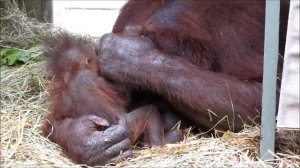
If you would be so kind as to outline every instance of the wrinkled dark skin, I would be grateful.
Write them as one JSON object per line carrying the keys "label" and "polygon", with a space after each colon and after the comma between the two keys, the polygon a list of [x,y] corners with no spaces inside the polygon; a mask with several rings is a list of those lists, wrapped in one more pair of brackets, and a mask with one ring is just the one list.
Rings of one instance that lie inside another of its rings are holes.
{"label": "wrinkled dark skin", "polygon": [[[249,94],[258,98],[248,102],[248,104],[235,104],[235,110],[241,110],[240,114],[243,119],[254,118],[259,114],[255,111],[255,107],[259,108],[260,98],[261,84],[243,81],[228,75],[224,75],[206,71],[202,71],[194,65],[184,60],[176,59],[172,59],[165,54],[157,50],[152,42],[148,39],[144,37],[136,37],[113,34],[108,34],[102,37],[100,46],[102,55],[101,62],[102,71],[103,75],[112,80],[129,85],[137,86],[147,88],[161,93],[166,98],[173,96],[179,98],[179,100],[170,100],[174,108],[182,110],[185,116],[199,125],[203,125],[208,128],[213,126],[211,122],[206,122],[206,118],[199,114],[202,110],[205,111],[205,117],[207,117],[206,111],[207,105],[202,105],[216,99],[217,101],[229,99],[226,84],[230,89],[233,101],[237,101],[236,99],[247,101]],[[223,104],[214,104],[214,108],[221,109],[217,115],[233,117],[232,109],[229,103],[226,108]],[[201,92],[197,92],[198,88],[208,86],[215,87],[216,92],[224,92],[224,97],[210,97],[204,97],[201,95],[210,95],[209,90],[204,88]],[[241,119],[235,122],[235,129],[239,130],[243,127]],[[225,121],[223,124],[218,125],[218,128],[224,130],[228,129],[228,125]],[[248,88],[243,95],[239,89],[241,87]],[[252,106],[254,113],[246,113]],[[215,78],[219,80],[210,80]],[[193,81],[189,80],[193,77]],[[194,99],[193,96],[198,98]]]}
{"label": "wrinkled dark skin", "polygon": [[[173,143],[181,141],[184,135],[182,130],[170,130],[178,121],[178,117],[172,115],[171,110],[161,102],[156,106],[155,104],[143,104],[133,103],[131,109],[126,101],[131,98],[127,95],[128,89],[105,80],[102,76],[95,51],[85,39],[70,35],[66,33],[60,33],[50,38],[45,44],[44,54],[46,58],[46,64],[48,69],[54,77],[53,83],[50,84],[49,109],[50,113],[47,116],[47,122],[44,123],[43,130],[44,135],[61,146],[65,154],[78,163],[92,165],[102,165],[131,156],[130,147],[139,141],[141,145],[154,146],[160,146],[169,143]],[[159,108],[165,112],[161,115]]]}
{"label": "wrinkled dark skin", "polygon": [[[132,143],[130,135],[131,133],[126,122],[127,118],[122,117],[126,112],[122,99],[114,89],[114,87],[104,80],[100,75],[99,70],[99,66],[96,55],[90,43],[82,38],[77,38],[66,33],[57,34],[44,42],[44,55],[46,59],[47,68],[54,77],[49,89],[49,112],[47,118],[47,123],[45,121],[42,129],[44,135],[61,146],[65,154],[77,163],[92,165],[103,165],[132,155],[130,150]],[[118,119],[122,119],[123,124],[118,123]],[[135,119],[128,117],[133,121]]]}
{"label": "wrinkled dark skin", "polygon": [[[143,75],[148,75],[147,72],[140,71],[144,66],[143,64],[147,65],[149,62],[160,65],[159,64],[163,63],[164,59],[154,55],[150,56],[150,55],[145,56],[145,54],[149,54],[155,51],[155,47],[153,43],[148,38],[144,37],[126,36],[114,34],[107,34],[101,37],[101,41],[100,48],[101,46],[100,53],[102,54],[100,62],[101,62],[101,68],[103,75],[113,80],[122,82],[126,79],[128,81],[135,82],[138,78],[142,80],[145,76]],[[142,73],[133,73],[138,71]],[[123,68],[117,68],[119,67],[125,67]],[[129,74],[133,74],[132,76]],[[134,75],[140,76],[138,77]]]}
{"label": "wrinkled dark skin", "polygon": [[[86,115],[77,119],[73,119],[69,118],[62,121],[56,121],[52,124],[54,128],[59,131],[64,131],[64,137],[57,138],[52,136],[52,139],[56,139],[58,144],[67,144],[67,147],[62,150],[72,150],[68,152],[73,154],[71,159],[79,163],[85,163],[88,165],[103,165],[109,163],[113,163],[120,159],[128,157],[132,154],[130,150],[131,146],[131,142],[128,133],[123,126],[118,125],[114,125],[110,127],[103,131],[103,130],[98,131],[99,126],[105,127],[109,127],[108,121],[102,118],[98,117],[94,115]],[[62,134],[54,134],[54,136],[60,136]],[[121,150],[123,153],[119,154]]]}
{"label": "wrinkled dark skin", "polygon": [[[139,88],[160,95],[173,108],[189,120],[192,125],[198,126],[205,131],[217,129],[225,131],[230,130],[236,132],[241,130],[246,125],[256,125],[260,123],[261,100],[262,94],[263,62],[264,25],[265,11],[265,1],[261,0],[245,1],[235,1],[221,0],[217,1],[199,0],[130,0],[122,9],[111,33],[104,35],[100,41],[99,47],[101,70],[106,78],[127,85],[134,89]],[[280,54],[283,55],[286,24],[288,9],[288,1],[281,3],[280,30]],[[278,71],[279,78],[283,68],[279,64]],[[280,56],[279,63],[283,60]]]}
{"label": "wrinkled dark skin", "polygon": [[264,1],[234,1],[222,0],[218,1],[196,0],[131,0],[123,7],[112,32],[103,36],[100,41],[98,51],[101,56],[99,60],[102,73],[106,78],[134,89],[142,89],[160,96],[174,109],[189,120],[191,125],[195,125],[206,131],[210,131],[214,129],[223,130],[240,131],[245,124],[250,125],[260,123],[259,118],[261,106],[263,59],[264,7]]}
{"label": "wrinkled dark skin", "polygon": [[[261,105],[263,58],[264,12],[264,1],[214,1],[172,0],[136,1],[132,0],[127,3],[116,22],[112,33],[104,35],[100,41],[99,47],[101,70],[104,76],[113,81],[130,86],[132,88],[141,88],[159,95],[193,124],[199,126],[206,131],[213,129],[239,131],[243,128],[244,124],[250,125],[259,123]],[[147,9],[139,8],[147,5]],[[134,11],[135,15],[129,12]]]}
{"label": "wrinkled dark skin", "polygon": [[[189,120],[191,124],[198,126],[206,131],[214,129],[238,131],[242,129],[244,123],[248,125],[260,122],[259,118],[261,107],[261,102],[263,59],[264,6],[265,2],[260,0],[256,1],[235,1],[221,0],[217,1],[199,0],[130,0],[123,8],[117,20],[112,33],[103,36],[99,45],[99,49],[101,73],[108,79],[134,89],[142,89],[159,95],[173,108]],[[91,135],[82,135],[88,138],[78,143],[93,141],[97,142],[89,148],[83,145],[84,161],[91,164],[103,164],[115,160],[116,155],[112,154],[107,145],[112,146],[118,142],[126,142],[128,138],[125,134],[118,135],[118,129],[107,129],[104,136],[95,138]],[[76,119],[64,119],[62,130],[81,122]],[[127,143],[117,144],[117,151],[129,149]],[[175,132],[171,132],[165,137],[171,141],[179,135]],[[101,157],[91,154],[90,149],[101,149],[97,152]],[[103,143],[106,136],[112,138],[111,143]],[[79,139],[76,129],[71,135]],[[130,156],[130,152],[125,152],[122,157]],[[58,124],[57,128],[60,128],[60,120],[55,120]],[[93,122],[92,127],[98,125]],[[62,137],[58,139],[69,140]],[[103,157],[102,152],[107,153]],[[63,135],[64,130],[59,134]]]}

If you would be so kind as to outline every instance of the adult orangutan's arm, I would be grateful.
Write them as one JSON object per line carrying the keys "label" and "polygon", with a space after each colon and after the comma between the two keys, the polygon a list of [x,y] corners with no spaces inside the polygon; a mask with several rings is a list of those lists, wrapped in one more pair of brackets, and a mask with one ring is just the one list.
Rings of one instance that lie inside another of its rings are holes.
{"label": "adult orangutan's arm", "polygon": [[[235,77],[224,74],[202,70],[198,67],[185,60],[177,58],[173,56],[167,55],[157,50],[149,39],[142,37],[133,37],[114,34],[107,34],[102,37],[99,48],[101,67],[102,73],[108,78],[115,81],[135,87],[139,87],[156,92],[163,96],[174,108],[182,113],[192,121],[207,128],[211,128],[218,123],[216,128],[225,130],[230,128],[236,131],[241,129],[244,123],[251,124],[252,120],[259,114],[261,99],[261,84],[242,80]],[[230,123],[225,120],[229,119]],[[232,121],[235,121],[233,125]]]}

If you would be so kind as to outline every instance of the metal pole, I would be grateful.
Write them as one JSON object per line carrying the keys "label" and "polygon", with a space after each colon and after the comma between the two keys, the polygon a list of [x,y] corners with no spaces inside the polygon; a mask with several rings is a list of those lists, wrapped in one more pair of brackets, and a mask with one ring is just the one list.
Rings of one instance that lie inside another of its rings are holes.
{"label": "metal pole", "polygon": [[276,86],[277,64],[278,58],[279,36],[279,24],[280,0],[266,0],[265,30],[264,55],[264,65],[263,84],[262,105],[261,128],[260,154],[260,158],[263,160],[273,159],[273,156],[268,151],[274,152],[275,146],[275,125],[276,121],[275,117],[276,113]]}

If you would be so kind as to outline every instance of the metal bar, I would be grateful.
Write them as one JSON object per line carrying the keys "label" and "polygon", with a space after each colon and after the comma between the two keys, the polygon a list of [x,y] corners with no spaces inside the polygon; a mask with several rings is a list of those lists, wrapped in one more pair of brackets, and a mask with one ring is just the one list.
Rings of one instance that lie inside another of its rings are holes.
{"label": "metal bar", "polygon": [[279,36],[279,24],[280,0],[266,0],[265,30],[264,55],[264,65],[263,84],[262,105],[261,128],[260,154],[260,158],[263,160],[273,159],[272,154],[268,152],[269,150],[274,152],[275,144],[275,131],[276,99],[276,84],[277,66],[278,58]]}

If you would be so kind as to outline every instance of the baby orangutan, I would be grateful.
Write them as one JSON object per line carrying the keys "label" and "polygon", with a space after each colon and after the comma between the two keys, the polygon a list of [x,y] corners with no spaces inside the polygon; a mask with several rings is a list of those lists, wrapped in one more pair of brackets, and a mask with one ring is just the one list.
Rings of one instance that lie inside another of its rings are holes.
{"label": "baby orangutan", "polygon": [[[147,105],[139,107],[128,113],[127,107],[128,99],[128,92],[122,87],[105,80],[101,75],[100,69],[97,56],[90,42],[85,39],[72,36],[66,33],[60,33],[49,39],[45,44],[45,52],[47,67],[54,76],[54,80],[50,94],[50,112],[44,125],[43,130],[44,135],[49,137],[49,139],[59,144],[67,155],[76,162],[91,165],[105,164],[108,157],[117,156],[108,162],[113,162],[117,159],[131,155],[130,146],[140,140],[142,144],[153,146],[159,146],[164,144],[177,142],[183,139],[183,133],[178,130],[172,131],[167,131],[161,115],[155,105]],[[114,134],[106,133],[107,131],[114,132]],[[129,139],[125,137],[129,132]],[[117,144],[113,147],[110,147],[111,144]],[[117,136],[120,138],[110,137],[110,136]],[[116,140],[121,142],[111,142]],[[120,152],[123,152],[120,156]]]}

